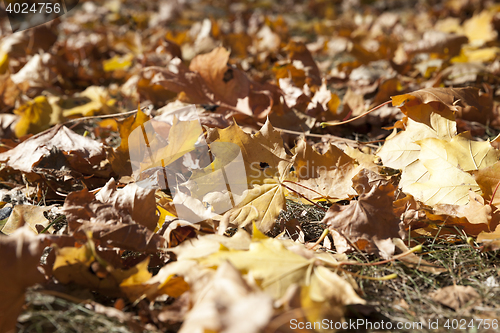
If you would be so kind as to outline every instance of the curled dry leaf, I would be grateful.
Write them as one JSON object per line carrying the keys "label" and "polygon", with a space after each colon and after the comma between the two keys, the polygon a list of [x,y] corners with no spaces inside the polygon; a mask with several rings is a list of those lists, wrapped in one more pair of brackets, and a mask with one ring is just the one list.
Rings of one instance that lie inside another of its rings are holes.
{"label": "curled dry leaf", "polygon": [[478,89],[468,87],[466,88],[427,88],[415,91],[411,93],[392,97],[392,105],[399,107],[404,114],[416,121],[431,126],[430,117],[431,113],[437,112],[448,119],[454,119],[453,114],[460,118],[470,120],[476,120],[488,118],[492,111],[492,106],[489,100],[481,97]]}
{"label": "curled dry leaf", "polygon": [[[70,233],[83,232],[89,231],[93,233],[93,237],[94,241],[103,243],[100,245],[111,247],[115,246],[123,249],[151,253],[156,253],[158,249],[166,247],[166,240],[161,236],[154,233],[141,223],[144,223],[153,229],[157,226],[152,224],[152,216],[142,216],[143,212],[143,205],[151,212],[147,207],[151,207],[151,203],[148,202],[151,198],[147,191],[142,193],[142,189],[134,193],[141,193],[140,197],[131,194],[126,200],[120,199],[113,202],[113,196],[103,199],[110,200],[110,203],[104,203],[96,199],[94,195],[86,189],[78,192],[73,192],[68,195],[62,209],[67,218]],[[108,187],[109,191],[113,192],[114,180],[111,180]],[[154,191],[152,199],[154,205]],[[132,218],[133,215],[137,221]]]}
{"label": "curled dry leaf", "polygon": [[0,236],[0,269],[0,292],[2,296],[0,303],[0,331],[8,333],[14,332],[18,315],[20,314],[24,299],[25,289],[35,284],[43,282],[44,278],[37,268],[39,264],[43,248],[41,241],[26,225],[18,229],[9,236]]}
{"label": "curled dry leaf", "polygon": [[64,164],[69,168],[87,175],[96,171],[94,166],[100,164],[106,157],[103,145],[89,138],[77,134],[63,125],[58,125],[50,129],[31,137],[9,151],[0,154],[0,161],[6,163],[6,165],[14,169],[27,173],[33,172],[33,168],[40,160],[44,155],[49,155],[54,148],[63,152],[67,160]]}
{"label": "curled dry leaf", "polygon": [[[333,231],[335,245],[338,252],[345,252],[349,249],[345,247],[346,243],[350,245],[355,245],[358,249],[363,250],[369,253],[379,253],[382,257],[387,258],[393,255],[395,248],[391,239],[396,237],[405,236],[400,234],[399,218],[394,215],[393,210],[394,193],[395,189],[394,185],[390,184],[375,186],[365,188],[365,192],[361,192],[358,199],[351,201],[349,205],[343,206],[335,204],[330,207],[322,221]],[[368,180],[366,175],[360,175],[360,183],[367,183]],[[364,187],[359,186],[360,190]]]}
{"label": "curled dry leaf", "polygon": [[96,194],[95,198],[105,204],[108,204],[115,208],[117,211],[129,216],[136,223],[146,227],[151,231],[155,230],[158,220],[156,212],[155,190],[140,187],[135,184],[128,184],[122,189],[118,189],[115,181],[112,179]]}

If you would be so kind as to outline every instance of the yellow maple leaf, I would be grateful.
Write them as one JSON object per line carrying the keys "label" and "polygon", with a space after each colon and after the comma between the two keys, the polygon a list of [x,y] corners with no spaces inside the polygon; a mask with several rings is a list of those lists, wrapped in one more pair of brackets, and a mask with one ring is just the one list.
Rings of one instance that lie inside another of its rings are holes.
{"label": "yellow maple leaf", "polygon": [[31,101],[23,105],[14,111],[14,113],[20,115],[21,118],[15,127],[15,133],[17,137],[21,137],[30,133],[35,134],[49,128],[51,119],[52,108],[45,96],[38,96]]}

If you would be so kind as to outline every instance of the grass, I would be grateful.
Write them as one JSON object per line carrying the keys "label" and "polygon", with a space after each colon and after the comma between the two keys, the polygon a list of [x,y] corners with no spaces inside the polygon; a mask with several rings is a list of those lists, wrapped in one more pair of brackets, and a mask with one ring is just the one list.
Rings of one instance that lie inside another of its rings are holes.
{"label": "grass", "polygon": [[[448,319],[450,324],[466,323],[463,332],[497,332],[499,329],[477,329],[477,320],[482,318],[491,320],[500,318],[500,283],[499,271],[500,259],[498,251],[481,253],[466,243],[452,244],[444,242],[437,242],[429,245],[424,244],[423,259],[439,264],[448,270],[437,275],[406,267],[404,263],[400,262],[392,263],[385,266],[363,266],[358,273],[367,276],[380,276],[396,273],[398,278],[386,281],[358,280],[361,293],[364,298],[382,314],[395,322],[421,322],[425,324],[422,329],[404,330],[404,332],[449,332],[444,326]],[[466,306],[456,311],[433,300],[429,294],[439,289],[453,284],[473,287],[480,296],[479,302],[471,306]],[[350,258],[365,262],[365,257],[355,253]],[[439,322],[438,330],[428,327],[428,322]],[[476,327],[467,327],[472,318],[476,321]]]}
{"label": "grass", "polygon": [[34,333],[57,332],[80,333],[92,332],[95,333],[135,333],[127,327],[127,325],[105,315],[97,313],[87,308],[82,304],[78,304],[55,296],[47,295],[34,291],[29,291],[26,296],[27,307],[23,314],[18,318],[18,333]]}

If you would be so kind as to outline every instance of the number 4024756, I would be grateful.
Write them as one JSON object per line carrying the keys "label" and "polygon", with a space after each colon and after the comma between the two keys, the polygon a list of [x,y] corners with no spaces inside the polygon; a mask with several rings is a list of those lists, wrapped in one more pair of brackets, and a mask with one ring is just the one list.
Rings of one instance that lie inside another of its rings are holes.
{"label": "number 4024756", "polygon": [[60,13],[61,9],[61,5],[58,3],[33,3],[31,6],[27,3],[19,3],[9,3],[6,9],[8,13],[22,14],[37,13],[43,13],[47,14],[54,13]]}
{"label": "number 4024756", "polygon": [[456,330],[459,329],[461,330],[469,328],[476,328],[481,329],[479,328],[489,329],[491,328],[495,330],[499,328],[499,324],[498,319],[472,319],[468,321],[465,319],[449,319],[445,321],[444,327],[448,329],[452,329]]}

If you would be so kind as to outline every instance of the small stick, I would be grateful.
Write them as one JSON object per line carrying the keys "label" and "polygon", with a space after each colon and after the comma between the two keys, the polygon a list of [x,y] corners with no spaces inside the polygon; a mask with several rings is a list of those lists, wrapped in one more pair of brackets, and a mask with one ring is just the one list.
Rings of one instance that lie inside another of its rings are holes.
{"label": "small stick", "polygon": [[330,126],[335,126],[345,124],[356,120],[361,118],[374,111],[392,102],[393,101],[388,101],[386,102],[381,104],[362,114],[356,117],[345,121],[339,122],[335,121],[329,122],[325,122],[321,123],[322,128],[323,127]]}
{"label": "small stick", "polygon": [[303,195],[299,193],[295,190],[289,187],[282,183],[279,184],[284,187],[298,195],[306,200],[317,207],[325,212],[328,210],[323,207],[314,202]]}

